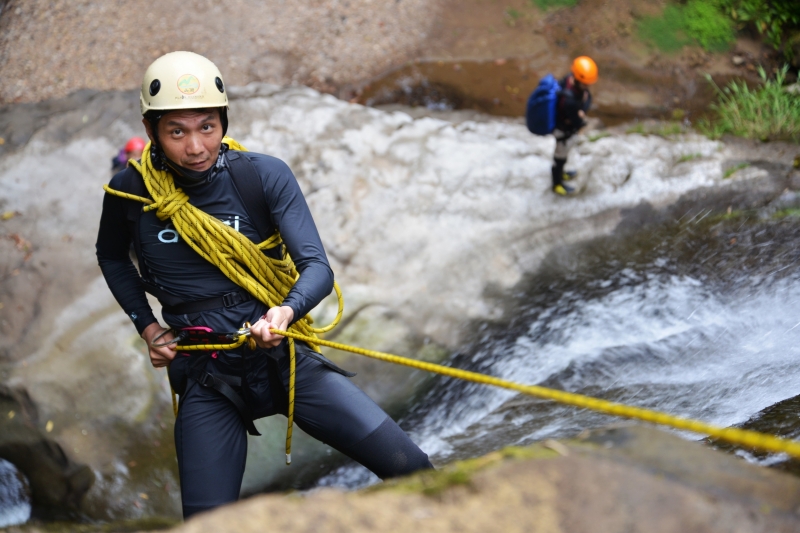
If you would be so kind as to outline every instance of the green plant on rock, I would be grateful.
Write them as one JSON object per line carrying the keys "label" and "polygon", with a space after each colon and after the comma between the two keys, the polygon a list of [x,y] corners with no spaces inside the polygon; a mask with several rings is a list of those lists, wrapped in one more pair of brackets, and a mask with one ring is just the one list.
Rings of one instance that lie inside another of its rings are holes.
{"label": "green plant on rock", "polygon": [[691,43],[691,41],[686,30],[685,21],[683,15],[682,7],[670,4],[666,6],[660,17],[646,17],[638,23],[637,28],[640,39],[653,44],[660,50],[667,52],[674,52],[679,50],[684,46]]}
{"label": "green plant on rock", "polygon": [[684,17],[688,34],[693,38],[704,48],[711,51],[725,51],[735,39],[734,29],[731,20],[719,8],[717,2],[712,2],[701,0],[689,0],[684,9]]}
{"label": "green plant on rock", "polygon": [[607,132],[597,132],[599,133],[594,133],[589,135],[588,137],[588,141],[591,142],[595,142],[603,138],[611,136],[611,134]]}
{"label": "green plant on rock", "polygon": [[638,22],[638,34],[641,39],[651,43],[664,52],[674,52],[687,45],[696,43],[709,51],[719,51],[727,49],[735,38],[733,23],[717,2],[712,0],[690,0],[684,5],[668,4],[660,16],[654,17],[646,17]]}
{"label": "green plant on rock", "polygon": [[547,10],[551,8],[566,7],[572,7],[577,4],[578,0],[528,0],[529,5],[537,7],[542,10]]}
{"label": "green plant on rock", "polygon": [[749,167],[749,163],[745,162],[733,166],[729,168],[724,172],[723,179],[727,179],[740,170]]}
{"label": "green plant on rock", "polygon": [[[750,25],[756,28],[758,32],[766,37],[767,42],[777,49],[781,49],[792,30],[800,30],[800,7],[797,0],[719,0],[719,6],[737,23],[742,27]],[[783,52],[791,59],[792,52],[791,47],[786,47]]]}
{"label": "green plant on rock", "polygon": [[671,136],[680,134],[684,132],[684,128],[681,123],[674,121],[658,121],[656,122],[646,124],[642,122],[637,122],[626,129],[626,133],[629,134],[654,135],[666,138]]}
{"label": "green plant on rock", "polygon": [[731,82],[721,90],[709,75],[705,75],[717,92],[718,101],[711,106],[713,114],[711,118],[702,121],[697,125],[700,131],[710,137],[717,138],[724,134],[729,133],[738,136],[763,140],[800,140],[800,98],[786,91],[784,83],[789,66],[784,66],[773,79],[768,78],[763,68],[759,67],[758,72],[762,82],[760,86],[751,89],[745,82]]}
{"label": "green plant on rock", "polygon": [[677,163],[679,164],[685,162],[692,161],[696,159],[702,158],[702,154],[698,153],[691,153],[689,154],[685,154],[678,158]]}

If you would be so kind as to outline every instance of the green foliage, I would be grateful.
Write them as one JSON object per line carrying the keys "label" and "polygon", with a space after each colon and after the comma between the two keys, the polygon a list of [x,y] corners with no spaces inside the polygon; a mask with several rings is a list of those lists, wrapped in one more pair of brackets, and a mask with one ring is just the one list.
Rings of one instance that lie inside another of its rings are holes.
{"label": "green foliage", "polygon": [[647,136],[652,135],[660,136],[665,138],[683,133],[685,129],[680,122],[672,121],[654,121],[649,123],[637,122],[626,129],[626,134],[639,134]]}
{"label": "green foliage", "polygon": [[749,167],[749,163],[745,162],[733,166],[729,168],[724,172],[723,179],[727,179],[740,170]]}
{"label": "green foliage", "polygon": [[403,478],[393,479],[366,489],[366,492],[373,492],[392,491],[404,493],[419,493],[433,497],[438,497],[452,487],[470,485],[475,473],[509,460],[546,459],[557,457],[559,453],[544,445],[536,444],[527,447],[508,447],[499,451],[492,452],[484,456],[451,463],[437,470],[424,470]]}
{"label": "green foliage", "polygon": [[634,125],[626,129],[626,134],[639,134],[646,135],[647,132],[643,123],[637,122]]}
{"label": "green foliage", "polygon": [[588,137],[588,141],[591,142],[595,142],[603,138],[611,136],[611,134],[607,132],[601,132],[594,134],[590,134]]}
{"label": "green foliage", "polygon": [[744,82],[732,82],[723,89],[718,88],[709,75],[705,76],[717,91],[718,102],[711,106],[714,116],[710,119],[702,121],[698,124],[700,131],[712,138],[717,138],[726,133],[744,137],[765,140],[782,139],[800,141],[800,98],[789,93],[783,86],[788,66],[784,66],[772,80],[768,78],[763,68],[759,67],[759,75],[762,81],[761,85],[752,89]]}
{"label": "green foliage", "polygon": [[720,10],[716,1],[712,0],[690,0],[684,5],[668,4],[660,17],[647,17],[638,22],[638,33],[641,39],[653,43],[656,47],[665,52],[674,52],[686,45],[696,43],[708,50],[719,51],[727,49],[734,39],[734,30],[733,25],[725,13]]}
{"label": "green foliage", "polygon": [[701,158],[703,154],[697,153],[689,153],[691,154],[686,154],[681,156],[677,161],[678,164],[681,163],[690,161]]}
{"label": "green foliage", "polygon": [[639,36],[642,40],[651,42],[659,49],[665,52],[674,52],[691,43],[691,40],[688,35],[683,14],[683,7],[674,5],[667,5],[660,17],[647,17],[641,20],[638,24],[638,32]]}
{"label": "green foliage", "polygon": [[[719,0],[720,7],[735,21],[743,26],[752,25],[758,30],[775,49],[780,49],[790,30],[795,29],[800,29],[800,8],[796,0]],[[791,49],[787,49],[785,53],[791,53]]]}
{"label": "green foliage", "polygon": [[706,0],[689,0],[684,9],[684,17],[688,34],[692,37],[704,48],[711,51],[725,51],[735,39],[732,22],[718,7],[716,2],[710,2]]}
{"label": "green foliage", "polygon": [[785,209],[779,210],[773,214],[773,218],[778,219],[784,218],[791,217],[795,218],[800,217],[800,209],[796,208],[787,208]]}
{"label": "green foliage", "polygon": [[576,5],[579,0],[528,0],[529,5],[537,7],[542,10],[547,10],[551,8],[566,7],[571,7]]}

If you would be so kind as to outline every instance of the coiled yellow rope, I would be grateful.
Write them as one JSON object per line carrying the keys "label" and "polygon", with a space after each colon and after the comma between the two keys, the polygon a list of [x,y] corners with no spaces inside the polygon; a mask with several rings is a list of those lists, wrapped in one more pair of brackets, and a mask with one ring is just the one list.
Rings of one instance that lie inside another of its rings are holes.
{"label": "coiled yellow rope", "polygon": [[[298,274],[290,257],[280,260],[268,257],[262,251],[283,244],[278,231],[260,244],[256,244],[234,229],[190,204],[188,195],[175,186],[171,173],[156,169],[150,157],[150,142],[143,151],[141,163],[130,161],[139,172],[153,200],[112,189],[107,184],[103,187],[107,193],[146,204],[144,211],[155,210],[160,221],[170,219],[175,230],[186,243],[200,255],[218,268],[227,277],[270,308],[281,304],[297,280]],[[332,323],[324,328],[314,328],[312,318],[308,315],[297,320],[290,329],[309,339],[316,339],[316,334],[331,330],[340,321],[343,310],[343,303],[338,284],[333,283],[339,299],[338,312]],[[290,358],[288,413],[288,425],[286,443],[287,464],[291,459],[291,443],[294,408],[295,378],[295,349],[293,340],[289,338]],[[233,150],[247,151],[244,147],[228,136],[221,141]],[[231,349],[242,345],[234,343],[216,348],[205,346],[197,349]],[[314,340],[306,341],[314,351],[320,351]],[[173,406],[177,407],[173,392]]]}
{"label": "coiled yellow rope", "polygon": [[[188,244],[232,280],[270,307],[280,304],[295,282],[298,276],[290,257],[280,261],[265,256],[261,251],[282,244],[278,233],[257,246],[232,228],[189,204],[187,196],[175,186],[169,173],[155,170],[149,160],[149,145],[145,149],[141,165],[132,162],[142,175],[153,200],[132,195],[104,187],[108,193],[148,204],[144,210],[157,209],[157,214],[161,220],[171,219],[176,230]],[[293,422],[295,373],[295,354],[294,339],[305,342],[318,352],[321,345],[362,355],[376,359],[472,382],[495,386],[611,415],[638,420],[707,435],[737,445],[800,457],[800,442],[747,430],[714,426],[703,422],[572,393],[537,386],[525,385],[481,374],[320,339],[315,334],[331,330],[340,321],[343,311],[343,298],[338,285],[334,284],[338,299],[338,311],[333,323],[323,328],[313,328],[311,316],[303,317],[287,331],[272,329],[272,333],[289,338],[290,354],[289,415],[286,443],[287,465],[290,461]],[[234,349],[251,340],[243,334],[229,344],[176,346],[181,350],[219,350]],[[238,143],[227,137],[223,140],[231,149],[244,150]]]}

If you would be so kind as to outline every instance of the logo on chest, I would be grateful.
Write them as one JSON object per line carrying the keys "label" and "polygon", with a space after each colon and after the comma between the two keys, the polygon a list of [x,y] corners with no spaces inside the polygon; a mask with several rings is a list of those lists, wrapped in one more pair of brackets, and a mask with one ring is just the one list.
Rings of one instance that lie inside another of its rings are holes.
{"label": "logo on chest", "polygon": [[[160,242],[166,244],[179,242],[179,234],[174,228],[171,222],[169,222],[164,229],[158,232],[157,237]],[[240,225],[240,215],[236,215],[232,217],[228,217],[228,220],[222,220],[223,223],[234,228],[238,233]]]}
{"label": "logo on chest", "polygon": [[174,243],[178,242],[179,238],[178,232],[174,230],[171,223],[167,223],[167,225],[165,229],[159,232],[157,236],[159,241],[163,243]]}

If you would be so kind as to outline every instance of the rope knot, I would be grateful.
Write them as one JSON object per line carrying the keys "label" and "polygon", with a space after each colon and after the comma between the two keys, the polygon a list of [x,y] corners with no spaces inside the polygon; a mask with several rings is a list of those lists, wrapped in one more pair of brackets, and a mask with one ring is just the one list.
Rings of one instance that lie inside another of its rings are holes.
{"label": "rope knot", "polygon": [[157,217],[162,221],[170,218],[182,208],[189,200],[189,196],[180,189],[177,189],[144,208],[148,211],[156,208]]}

